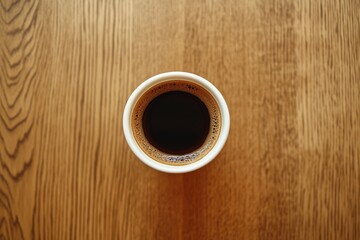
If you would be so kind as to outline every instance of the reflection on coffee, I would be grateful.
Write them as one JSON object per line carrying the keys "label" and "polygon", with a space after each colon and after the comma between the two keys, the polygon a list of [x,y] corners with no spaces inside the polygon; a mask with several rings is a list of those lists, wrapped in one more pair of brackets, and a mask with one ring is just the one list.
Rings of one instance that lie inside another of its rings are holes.
{"label": "reflection on coffee", "polygon": [[192,82],[181,80],[172,80],[157,84],[145,92],[136,104],[132,112],[131,124],[133,133],[137,143],[146,154],[153,159],[159,162],[172,165],[186,165],[198,161],[210,151],[214,146],[219,136],[221,129],[221,116],[219,108],[214,98],[210,93],[200,86]]}

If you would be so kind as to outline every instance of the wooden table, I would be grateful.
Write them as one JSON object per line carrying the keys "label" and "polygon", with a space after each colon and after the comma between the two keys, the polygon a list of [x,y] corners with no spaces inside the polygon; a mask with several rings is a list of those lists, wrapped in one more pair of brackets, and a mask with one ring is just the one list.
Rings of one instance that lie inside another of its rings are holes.
{"label": "wooden table", "polygon": [[[0,239],[280,239],[360,239],[360,6],[358,0],[331,1],[222,1],[218,0],[200,1],[179,0],[165,1],[108,1],[0,0]],[[228,103],[231,116],[231,131],[225,148],[213,162],[200,170],[188,174],[174,175],[155,171],[141,163],[128,148],[122,131],[122,115],[126,99],[140,83],[152,75],[171,70],[189,71],[207,78],[222,92]]]}

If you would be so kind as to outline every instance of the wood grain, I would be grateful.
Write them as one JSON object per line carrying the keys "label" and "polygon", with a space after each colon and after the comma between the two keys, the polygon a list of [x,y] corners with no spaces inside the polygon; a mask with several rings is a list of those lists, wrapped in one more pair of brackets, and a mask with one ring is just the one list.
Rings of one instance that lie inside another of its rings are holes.
{"label": "wood grain", "polygon": [[[291,1],[287,0],[265,1],[210,0],[206,1],[141,1],[137,0],[102,1],[0,0],[0,239],[360,239],[360,5],[358,0],[334,1]],[[137,160],[127,146],[122,129],[122,112],[128,96],[145,79],[158,73],[173,70],[189,71],[207,78],[217,86],[227,100],[231,116],[231,132],[225,148],[211,164],[195,172],[179,175],[166,174],[152,170]]]}

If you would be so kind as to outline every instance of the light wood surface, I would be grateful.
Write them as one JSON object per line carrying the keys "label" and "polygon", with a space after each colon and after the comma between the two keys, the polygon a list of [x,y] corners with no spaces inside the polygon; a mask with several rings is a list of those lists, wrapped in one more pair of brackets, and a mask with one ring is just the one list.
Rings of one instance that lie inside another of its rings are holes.
{"label": "light wood surface", "polygon": [[[360,5],[359,0],[331,1],[244,1],[136,0],[112,1],[0,0],[0,239],[354,239],[360,239]],[[126,99],[140,83],[152,75],[171,70],[189,71],[209,79],[223,94],[228,103],[231,115],[231,131],[225,148],[212,163],[197,171],[181,175],[164,174],[151,169],[140,162],[128,148],[122,132],[122,115]]]}

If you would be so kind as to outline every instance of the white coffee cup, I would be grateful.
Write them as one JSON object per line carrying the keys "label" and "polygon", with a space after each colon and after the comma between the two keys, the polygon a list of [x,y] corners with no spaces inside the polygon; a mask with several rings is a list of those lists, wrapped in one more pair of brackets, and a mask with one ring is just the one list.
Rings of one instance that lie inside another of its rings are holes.
{"label": "white coffee cup", "polygon": [[[126,104],[123,116],[123,128],[125,137],[130,148],[141,161],[152,168],[161,171],[171,173],[183,173],[193,171],[204,166],[214,159],[219,153],[223,147],[228,137],[230,126],[230,117],[228,107],[222,95],[216,87],[207,80],[197,75],[186,72],[166,72],[154,76],[148,79],[138,86],[129,98]],[[222,123],[220,134],[213,148],[203,157],[199,160],[190,164],[177,166],[178,165],[169,165],[156,161],[147,155],[139,146],[133,134],[131,124],[131,115],[134,107],[140,97],[149,89],[155,85],[167,81],[172,81],[174,80],[184,80],[196,83],[205,89],[213,96],[217,103],[220,110]]]}

